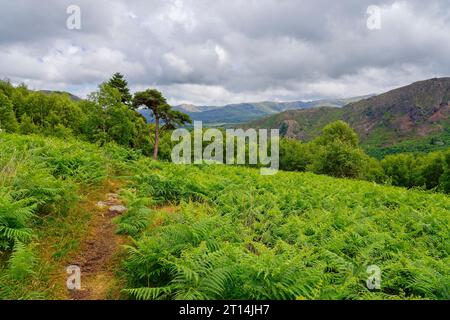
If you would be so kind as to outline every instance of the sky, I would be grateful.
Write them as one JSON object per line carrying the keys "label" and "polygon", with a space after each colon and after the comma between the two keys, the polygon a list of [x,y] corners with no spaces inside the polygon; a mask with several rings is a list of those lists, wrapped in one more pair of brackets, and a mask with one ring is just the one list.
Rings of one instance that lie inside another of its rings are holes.
{"label": "sky", "polygon": [[[323,98],[341,98],[382,92],[417,81],[435,77],[450,76],[450,2],[446,0],[415,1],[331,0],[139,0],[0,0],[0,78],[8,78],[14,83],[24,82],[32,89],[65,90],[82,97],[95,90],[115,72],[123,73],[133,91],[155,88],[161,90],[171,104],[221,105],[241,102],[309,100]],[[67,9],[75,5],[81,14]]]}

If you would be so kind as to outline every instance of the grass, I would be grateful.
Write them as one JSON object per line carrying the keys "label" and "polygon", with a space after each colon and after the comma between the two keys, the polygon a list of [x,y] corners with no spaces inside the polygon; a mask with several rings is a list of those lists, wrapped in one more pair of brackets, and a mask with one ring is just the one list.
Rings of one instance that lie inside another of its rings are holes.
{"label": "grass", "polygon": [[[122,198],[130,210],[116,220],[118,233],[129,235],[133,239],[114,260],[118,267],[117,288],[111,288],[111,298],[118,298],[121,294],[132,299],[450,299],[450,281],[450,197],[441,194],[379,185],[367,182],[333,178],[306,173],[280,172],[274,176],[260,176],[258,170],[242,167],[197,165],[185,166],[153,161],[134,152],[112,145],[99,147],[74,140],[61,140],[38,137],[0,134],[0,226],[6,226],[15,232],[0,234],[0,299],[58,299],[65,296],[59,285],[65,275],[59,271],[78,250],[92,216],[92,201],[108,189],[106,182],[112,179],[123,178]],[[366,287],[367,269],[372,264],[381,268],[381,289],[372,291]],[[16,208],[13,215],[8,215],[10,208]]]}
{"label": "grass", "polygon": [[0,299],[56,299],[65,297],[65,270],[69,257],[79,250],[79,245],[86,230],[86,226],[92,218],[92,208],[88,200],[104,192],[104,182],[115,175],[120,165],[115,166],[106,149],[101,151],[96,146],[73,140],[62,140],[45,138],[37,136],[25,136],[0,134],[0,221],[0,229],[9,231],[0,234]]}

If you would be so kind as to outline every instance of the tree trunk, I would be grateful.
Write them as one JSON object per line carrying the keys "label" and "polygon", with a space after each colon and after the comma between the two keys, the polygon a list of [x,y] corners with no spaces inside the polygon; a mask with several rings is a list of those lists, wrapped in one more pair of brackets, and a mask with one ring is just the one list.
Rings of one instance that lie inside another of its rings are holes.
{"label": "tree trunk", "polygon": [[158,159],[158,155],[159,139],[159,117],[155,117],[155,141],[154,148],[153,159],[156,160]]}

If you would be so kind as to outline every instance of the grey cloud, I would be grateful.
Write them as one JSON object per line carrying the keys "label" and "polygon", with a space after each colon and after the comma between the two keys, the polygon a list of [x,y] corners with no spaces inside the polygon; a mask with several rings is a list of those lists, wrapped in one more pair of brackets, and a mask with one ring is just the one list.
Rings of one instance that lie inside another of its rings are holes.
{"label": "grey cloud", "polygon": [[[22,0],[12,1],[0,0],[0,77],[7,77],[17,82],[24,81],[32,87],[66,89],[83,95],[117,71],[125,73],[133,89],[149,87],[161,88],[172,103],[189,102],[203,104],[218,104],[243,101],[264,100],[289,100],[357,95],[378,92],[428,77],[450,75],[450,44],[447,37],[450,32],[450,4],[444,0],[419,1],[369,0],[316,1],[296,0],[153,0],[149,1],[101,0],[52,0],[42,1]],[[82,30],[68,30],[65,26],[67,16],[66,9],[69,4],[78,4],[82,11]],[[366,25],[366,10],[369,5],[379,5],[382,10],[382,30],[367,30]]]}

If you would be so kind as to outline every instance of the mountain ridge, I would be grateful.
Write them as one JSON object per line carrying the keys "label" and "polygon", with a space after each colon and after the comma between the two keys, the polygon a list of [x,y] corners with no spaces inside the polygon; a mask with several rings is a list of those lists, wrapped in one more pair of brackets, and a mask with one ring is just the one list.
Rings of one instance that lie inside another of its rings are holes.
{"label": "mountain ridge", "polygon": [[[293,110],[315,108],[321,106],[328,106],[341,107],[352,101],[357,101],[372,95],[339,99],[325,99],[306,101],[298,100],[300,101],[281,102],[271,101],[253,102],[249,102],[229,104],[222,106],[198,106],[190,104],[183,104],[172,107],[176,110],[186,113],[195,121],[201,121],[207,124],[213,125],[230,124],[236,124],[248,122],[265,116],[278,113],[287,110]],[[140,111],[149,121],[151,118],[148,111]]]}
{"label": "mountain ridge", "polygon": [[280,129],[281,133],[285,137],[308,141],[318,135],[323,127],[333,121],[342,120],[348,123],[359,135],[363,143],[380,147],[387,147],[409,139],[419,139],[434,136],[440,136],[450,131],[450,76],[419,81],[378,95],[347,104],[341,108],[325,107],[303,110],[289,110],[262,118],[245,124],[243,127]]}

